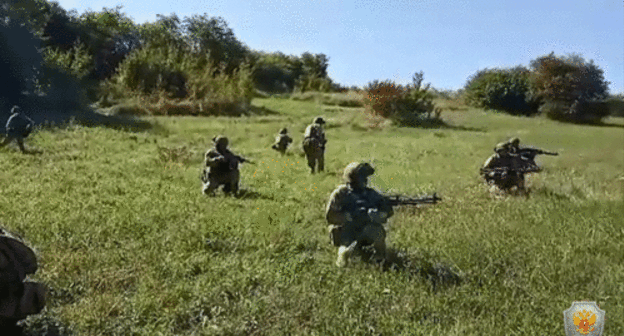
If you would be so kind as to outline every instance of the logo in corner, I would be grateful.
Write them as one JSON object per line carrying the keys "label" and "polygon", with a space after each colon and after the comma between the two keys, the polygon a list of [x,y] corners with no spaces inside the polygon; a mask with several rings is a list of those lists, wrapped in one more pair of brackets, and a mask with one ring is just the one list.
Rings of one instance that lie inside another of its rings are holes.
{"label": "logo in corner", "polygon": [[601,336],[603,332],[605,321],[605,311],[599,309],[596,302],[584,301],[574,301],[569,309],[564,311],[564,323],[566,336]]}

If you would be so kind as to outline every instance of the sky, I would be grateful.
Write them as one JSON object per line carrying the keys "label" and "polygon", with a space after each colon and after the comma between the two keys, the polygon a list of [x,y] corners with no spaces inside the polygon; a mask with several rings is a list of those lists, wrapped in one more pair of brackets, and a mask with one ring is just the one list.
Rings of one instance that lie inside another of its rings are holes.
{"label": "sky", "polygon": [[252,49],[298,55],[304,52],[323,53],[329,57],[329,77],[344,86],[362,86],[373,80],[390,79],[402,84],[410,83],[413,73],[424,71],[424,83],[430,83],[434,88],[455,90],[463,87],[470,76],[482,68],[529,66],[530,61],[553,51],[556,55],[579,54],[588,61],[592,60],[602,69],[611,94],[624,93],[624,2],[620,0],[447,0],[345,0],[149,0],[112,1],[108,0],[57,0],[65,10],[74,9],[81,13],[88,9],[99,11],[104,7],[123,6],[122,10],[137,23],[154,22],[157,14],[176,14],[181,18],[197,14],[222,17],[240,41]]}

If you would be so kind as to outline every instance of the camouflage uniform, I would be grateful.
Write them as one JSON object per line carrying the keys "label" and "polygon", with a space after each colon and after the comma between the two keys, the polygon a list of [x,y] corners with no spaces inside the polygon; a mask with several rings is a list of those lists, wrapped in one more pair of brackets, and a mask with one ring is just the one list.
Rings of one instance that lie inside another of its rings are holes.
{"label": "camouflage uniform", "polygon": [[339,186],[331,195],[326,210],[326,219],[329,224],[330,239],[335,246],[339,247],[337,265],[342,268],[346,265],[349,254],[358,246],[373,245],[378,257],[385,257],[385,240],[386,234],[383,225],[394,213],[386,198],[372,188],[367,187],[367,178],[374,173],[374,169],[367,163],[354,163],[346,167],[344,173],[345,184]]}
{"label": "camouflage uniform", "polygon": [[498,144],[495,149],[496,153],[487,159],[483,166],[485,170],[491,169],[493,171],[484,172],[483,176],[488,184],[494,186],[503,191],[506,191],[516,187],[520,190],[524,190],[525,173],[519,170],[525,167],[520,157],[510,152],[510,146]]}
{"label": "camouflage uniform", "polygon": [[293,141],[291,137],[287,134],[288,132],[286,128],[283,128],[280,132],[276,138],[275,143],[272,147],[272,149],[279,151],[283,156],[291,142]]}
{"label": "camouflage uniform", "polygon": [[24,281],[27,275],[35,273],[38,267],[35,253],[23,243],[0,229],[0,330],[7,333],[16,333],[20,331],[16,324],[19,320],[26,318],[29,315],[37,314],[42,310],[45,305],[46,295],[46,290],[43,285],[35,282]]}
{"label": "camouflage uniform", "polygon": [[219,136],[212,139],[216,146],[205,153],[205,177],[203,189],[203,193],[211,196],[216,189],[223,185],[223,190],[226,194],[231,192],[236,193],[239,187],[240,172],[238,167],[239,163],[244,162],[243,158],[231,152],[227,147],[229,142],[226,136]]}
{"label": "camouflage uniform", "polygon": [[324,130],[322,125],[326,123],[320,116],[314,119],[312,124],[307,127],[304,134],[303,147],[311,172],[314,173],[316,166],[318,172],[324,171],[324,154],[326,142]]}
{"label": "camouflage uniform", "polygon": [[31,132],[34,125],[34,121],[21,112],[19,106],[14,106],[11,111],[11,115],[8,120],[6,124],[6,136],[2,143],[0,143],[0,148],[8,144],[15,139],[22,153],[26,153],[26,150],[24,146],[23,139],[27,137]]}

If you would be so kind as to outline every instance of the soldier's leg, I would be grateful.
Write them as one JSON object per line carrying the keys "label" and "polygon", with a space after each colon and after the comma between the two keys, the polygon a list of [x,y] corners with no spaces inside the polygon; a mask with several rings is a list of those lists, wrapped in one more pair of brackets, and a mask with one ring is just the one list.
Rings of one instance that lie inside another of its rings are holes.
{"label": "soldier's leg", "polygon": [[21,137],[17,137],[16,140],[19,147],[22,153],[26,153],[27,152],[24,145],[23,138]]}
{"label": "soldier's leg", "polygon": [[231,172],[229,176],[227,181],[224,186],[224,192],[227,193],[232,193],[236,194],[237,193],[239,188],[239,184],[240,174],[238,170]]}
{"label": "soldier's leg", "polygon": [[306,154],[307,163],[310,169],[311,169],[311,173],[314,174],[315,172],[315,160],[313,156],[307,153]]}
{"label": "soldier's leg", "polygon": [[357,245],[357,241],[353,241],[349,246],[345,246],[343,245],[339,247],[338,253],[338,257],[336,263],[337,267],[344,267],[347,265],[349,258],[350,254],[354,251]]}
{"label": "soldier's leg", "polygon": [[203,193],[208,196],[214,196],[214,194],[215,190],[219,187],[220,183],[214,178],[209,177],[207,182],[204,184],[203,189]]}
{"label": "soldier's leg", "polygon": [[317,161],[318,159],[318,171],[320,172],[324,171],[324,150],[320,150],[318,156]]}
{"label": "soldier's leg", "polygon": [[365,226],[358,240],[369,242],[372,242],[373,247],[375,248],[375,259],[378,261],[385,259],[386,255],[386,246],[385,241],[386,235],[385,230],[382,225],[378,224],[370,224]]}

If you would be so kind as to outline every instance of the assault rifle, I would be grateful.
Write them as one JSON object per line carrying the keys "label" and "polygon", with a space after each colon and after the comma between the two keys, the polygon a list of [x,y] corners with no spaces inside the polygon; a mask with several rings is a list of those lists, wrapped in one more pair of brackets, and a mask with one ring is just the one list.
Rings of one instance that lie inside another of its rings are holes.
{"label": "assault rifle", "polygon": [[536,155],[547,155],[556,156],[559,154],[555,152],[551,152],[540,149],[532,148],[520,148],[515,154],[520,156],[524,159],[526,160],[533,161]]}
{"label": "assault rifle", "polygon": [[435,193],[430,196],[428,195],[420,197],[409,197],[401,195],[389,195],[385,196],[391,206],[411,205],[432,204],[436,204],[437,202],[443,200]]}

